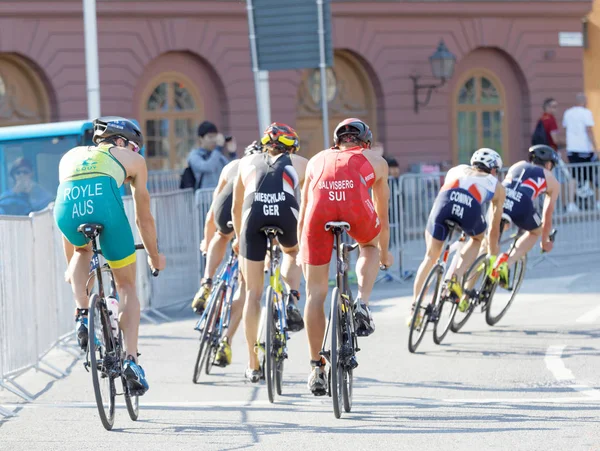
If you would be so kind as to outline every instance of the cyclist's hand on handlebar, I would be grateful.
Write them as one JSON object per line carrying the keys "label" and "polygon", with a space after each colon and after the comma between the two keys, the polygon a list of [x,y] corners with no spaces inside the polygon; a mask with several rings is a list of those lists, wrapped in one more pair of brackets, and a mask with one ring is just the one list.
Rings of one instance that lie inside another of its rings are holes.
{"label": "cyclist's hand on handlebar", "polygon": [[153,271],[157,270],[161,271],[165,269],[166,265],[166,258],[163,253],[159,253],[157,258],[154,259],[149,256],[148,257],[148,263],[151,268]]}
{"label": "cyclist's hand on handlebar", "polygon": [[552,251],[554,243],[551,241],[542,239],[540,245],[543,252],[548,252]]}
{"label": "cyclist's hand on handlebar", "polygon": [[200,250],[202,254],[206,254],[207,252],[207,243],[206,239],[203,239],[200,244]]}
{"label": "cyclist's hand on handlebar", "polygon": [[380,258],[380,267],[387,269],[393,265],[394,261],[393,255],[389,252],[384,252],[386,253],[381,253]]}

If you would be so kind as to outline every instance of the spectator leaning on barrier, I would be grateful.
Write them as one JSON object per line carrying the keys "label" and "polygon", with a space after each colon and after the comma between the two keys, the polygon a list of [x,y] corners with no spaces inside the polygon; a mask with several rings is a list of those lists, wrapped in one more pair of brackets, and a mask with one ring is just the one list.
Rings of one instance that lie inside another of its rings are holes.
{"label": "spectator leaning on barrier", "polygon": [[29,160],[22,158],[18,158],[13,164],[10,171],[10,175],[14,183],[13,187],[0,196],[0,214],[9,215],[27,215],[32,212],[38,211],[44,209],[48,204],[54,200],[53,196],[40,185],[33,180],[33,167]]}
{"label": "spectator leaning on barrier", "polygon": [[188,164],[194,174],[196,189],[203,188],[214,188],[217,186],[220,174],[225,165],[236,158],[236,141],[232,138],[226,139],[218,130],[214,124],[208,121],[204,121],[198,128],[198,140],[199,146],[191,151],[188,157]]}
{"label": "spectator leaning on barrier", "polygon": [[[563,119],[563,126],[566,130],[566,147],[569,163],[590,163],[598,160],[596,143],[593,132],[594,122],[592,112],[586,108],[587,100],[585,94],[579,93],[576,98],[577,105],[568,109],[564,114]],[[593,189],[589,185],[590,182],[596,185],[596,192],[597,208],[600,209],[600,192],[598,188],[597,171],[585,168],[573,168],[573,177],[575,177],[580,185],[580,189],[587,191]]]}
{"label": "spectator leaning on barrier", "polygon": [[555,115],[558,107],[558,103],[555,99],[550,97],[544,100],[543,105],[543,113],[539,120],[533,135],[532,138],[532,145],[544,144],[550,146],[556,151],[558,150],[559,144],[563,144],[558,137],[559,130]]}

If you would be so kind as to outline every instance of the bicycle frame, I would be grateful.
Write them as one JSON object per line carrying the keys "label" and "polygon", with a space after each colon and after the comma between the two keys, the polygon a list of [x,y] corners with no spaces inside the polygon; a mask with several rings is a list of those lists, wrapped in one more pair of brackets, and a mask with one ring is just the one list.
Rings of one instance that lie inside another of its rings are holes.
{"label": "bicycle frame", "polygon": [[[228,261],[221,269],[217,277],[214,286],[217,286],[221,281],[225,282],[226,288],[225,301],[229,307],[231,306],[236,289],[238,281],[239,263],[236,254],[232,251]],[[210,305],[215,301],[217,293],[211,293],[209,300],[203,313],[199,320],[198,320],[194,329],[200,332],[201,328],[201,325],[206,321],[208,312],[210,311]],[[228,327],[230,322],[231,308],[227,308],[226,311],[227,314],[223,321],[219,321],[218,328],[218,334],[221,335],[222,331]]]}
{"label": "bicycle frame", "polygon": [[[281,254],[281,250],[275,243],[276,236],[271,232],[267,234],[268,242],[268,251],[270,259],[269,278],[269,283],[272,288],[275,295],[275,307],[281,312],[285,312],[285,307],[283,306],[284,288],[281,279],[281,270],[280,266]],[[279,325],[280,331],[284,331],[287,326],[287,319],[285,313],[279,315]]]}

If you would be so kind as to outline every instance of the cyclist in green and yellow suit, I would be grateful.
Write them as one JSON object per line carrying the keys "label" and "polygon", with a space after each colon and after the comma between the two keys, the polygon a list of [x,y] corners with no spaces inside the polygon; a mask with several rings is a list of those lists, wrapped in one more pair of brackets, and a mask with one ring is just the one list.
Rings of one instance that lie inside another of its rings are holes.
{"label": "cyclist in green and yellow suit", "polygon": [[59,184],[54,211],[55,220],[63,235],[63,243],[68,266],[66,277],[71,283],[77,307],[76,320],[76,334],[80,345],[85,351],[88,341],[87,318],[89,302],[86,292],[86,285],[92,254],[91,245],[83,234],[77,231],[78,226],[85,223],[98,223],[104,226],[99,239],[103,254],[111,268],[119,296],[119,324],[124,336],[126,358],[124,366],[124,373],[130,384],[138,391],[146,391],[148,386],[143,369],[137,364],[137,347],[140,316],[140,305],[136,291],[136,265],[135,246],[132,231],[125,212],[119,189],[125,183],[130,183],[135,207],[136,223],[148,256],[148,263],[153,269],[162,270],[165,266],[165,257],[158,252],[156,229],[150,207],[150,196],[146,186],[148,174],[145,159],[138,153],[143,144],[142,133],[135,123],[120,117],[104,117],[95,120],[93,141],[98,146],[82,146],[73,148],[62,157],[59,167]]}

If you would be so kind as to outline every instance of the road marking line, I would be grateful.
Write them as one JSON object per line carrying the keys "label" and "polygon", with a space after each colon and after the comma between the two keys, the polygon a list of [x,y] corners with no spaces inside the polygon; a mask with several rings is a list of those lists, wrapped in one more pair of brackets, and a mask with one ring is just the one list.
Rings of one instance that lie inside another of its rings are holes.
{"label": "road marking line", "polygon": [[600,401],[600,398],[596,399],[595,397],[585,397],[577,396],[575,397],[565,397],[547,398],[543,397],[533,398],[499,398],[477,399],[445,399],[444,402],[451,403],[489,404],[535,404],[558,403],[568,403],[591,402],[596,402]]}
{"label": "road marking line", "polygon": [[595,322],[600,316],[600,306],[599,306],[594,309],[586,313],[579,317],[576,321],[578,323],[590,324]]}
{"label": "road marking line", "polygon": [[577,383],[573,374],[565,365],[561,357],[566,346],[564,345],[552,345],[546,350],[545,362],[548,369],[558,381],[573,381],[573,383],[568,385],[568,387],[587,396],[596,400],[600,400],[600,391],[581,383]]}
{"label": "road marking line", "polygon": [[552,345],[547,349],[545,357],[545,362],[547,367],[554,376],[558,381],[573,380],[575,379],[573,373],[569,369],[565,367],[563,360],[561,358],[565,345]]}

